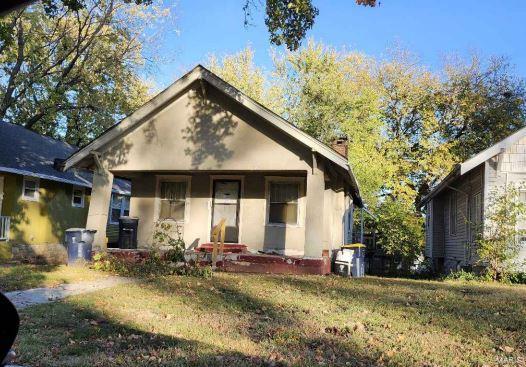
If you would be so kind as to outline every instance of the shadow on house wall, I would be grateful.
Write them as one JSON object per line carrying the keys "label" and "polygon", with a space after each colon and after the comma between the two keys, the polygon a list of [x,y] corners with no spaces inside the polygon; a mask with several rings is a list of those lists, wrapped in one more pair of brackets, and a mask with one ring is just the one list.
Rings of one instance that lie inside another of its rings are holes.
{"label": "shadow on house wall", "polygon": [[233,114],[225,109],[220,105],[207,97],[207,92],[211,90],[202,83],[201,88],[197,87],[189,91],[187,107],[191,108],[193,112],[189,120],[189,125],[181,130],[183,139],[187,141],[191,147],[185,148],[185,154],[191,157],[192,168],[197,169],[204,163],[207,158],[212,157],[220,168],[224,161],[232,157],[233,151],[226,146],[225,141],[226,137],[233,136],[238,122],[234,120]]}

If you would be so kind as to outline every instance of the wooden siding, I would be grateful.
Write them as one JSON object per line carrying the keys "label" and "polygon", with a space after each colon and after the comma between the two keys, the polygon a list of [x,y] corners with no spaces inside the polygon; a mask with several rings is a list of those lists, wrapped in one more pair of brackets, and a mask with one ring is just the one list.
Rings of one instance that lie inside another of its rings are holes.
{"label": "wooden siding", "polygon": [[[432,215],[439,217],[442,212],[442,220],[434,220],[436,224],[433,239],[434,245],[433,257],[444,257],[445,270],[453,270],[460,266],[471,265],[470,254],[472,253],[471,234],[472,230],[469,219],[469,205],[475,195],[483,192],[484,170],[484,165],[479,166],[457,180],[451,185],[454,188],[449,188],[433,199],[436,207]],[[453,195],[456,195],[457,201],[456,230],[453,234],[451,228],[451,204]],[[439,245],[443,240],[443,247]],[[440,234],[443,234],[443,239],[440,238]]]}
{"label": "wooden siding", "polygon": [[433,243],[432,250],[432,257],[440,257],[440,258],[444,257],[444,210],[443,203],[438,200],[433,200],[433,204],[432,225],[432,239]]}
{"label": "wooden siding", "polygon": [[[488,205],[489,199],[494,191],[513,183],[522,185],[526,184],[526,137],[517,142],[483,163],[455,181],[451,186],[460,191],[456,191],[458,208],[456,225],[457,229],[455,234],[450,233],[450,209],[451,197],[456,190],[448,188],[432,199],[431,230],[426,230],[426,256],[437,257],[444,257],[445,270],[453,270],[460,266],[473,265],[476,260],[476,250],[474,242],[479,229],[470,224],[477,215],[482,219],[482,226],[488,226],[484,221],[484,213]],[[477,206],[475,202],[477,193],[481,195],[482,205]],[[519,256],[526,258],[526,244]]]}
{"label": "wooden siding", "polygon": [[432,240],[433,234],[433,230],[432,226],[433,218],[432,214],[433,200],[430,200],[426,205],[426,218],[425,227],[425,246],[424,255],[427,257],[432,257],[432,248],[433,244]]}
{"label": "wooden siding", "polygon": [[80,227],[85,227],[87,214],[90,200],[89,189],[85,190],[85,202],[82,208],[71,206],[73,185],[48,180],[40,179],[39,192],[39,199],[35,201],[22,200],[23,176],[19,175],[2,173],[5,181],[3,202],[1,215],[11,217],[10,242],[39,245],[63,243],[64,231],[69,228]]}

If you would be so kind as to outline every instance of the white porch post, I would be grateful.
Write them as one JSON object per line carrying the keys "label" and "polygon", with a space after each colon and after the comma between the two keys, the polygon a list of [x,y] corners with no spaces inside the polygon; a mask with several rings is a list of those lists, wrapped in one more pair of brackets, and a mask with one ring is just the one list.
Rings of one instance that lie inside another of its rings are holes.
{"label": "white porch post", "polygon": [[324,172],[316,155],[313,151],[312,158],[312,167],[308,171],[307,176],[306,199],[305,230],[305,241],[304,256],[309,257],[318,258],[322,258],[324,228],[324,222],[326,214],[324,211],[324,197],[325,185]]}
{"label": "white porch post", "polygon": [[112,186],[113,182],[113,174],[106,169],[101,167],[95,170],[93,176],[92,188],[86,228],[97,230],[95,236],[93,245],[95,249],[105,249],[107,244],[106,233],[106,228],[108,219],[109,207],[111,199]]}

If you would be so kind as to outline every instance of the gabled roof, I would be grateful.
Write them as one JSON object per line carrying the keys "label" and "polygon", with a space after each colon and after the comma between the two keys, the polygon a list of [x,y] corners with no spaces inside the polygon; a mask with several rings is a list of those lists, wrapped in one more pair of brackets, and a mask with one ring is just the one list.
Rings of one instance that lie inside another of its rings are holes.
{"label": "gabled roof", "polygon": [[460,174],[463,175],[487,160],[493,157],[514,144],[522,138],[526,136],[526,127],[519,130],[511,135],[492,146],[481,152],[464,162],[460,166]]}
{"label": "gabled roof", "polygon": [[427,203],[428,201],[441,192],[450,184],[459,177],[467,173],[489,159],[497,155],[514,144],[518,141],[526,136],[526,127],[524,127],[490,147],[475,155],[462,163],[456,165],[450,173],[439,183],[435,186],[431,192],[422,199],[420,203],[421,206]]}
{"label": "gabled roof", "polygon": [[224,94],[254,113],[258,115],[279,129],[284,133],[302,143],[328,160],[348,172],[349,178],[360,206],[361,202],[359,194],[359,187],[347,159],[331,148],[298,128],[249,97],[201,65],[197,65],[193,69],[120,122],[77,152],[71,155],[64,163],[64,170],[73,167],[92,153],[116,139],[147,119],[152,113],[168,104],[189,87],[193,83],[200,80],[206,81]]}
{"label": "gabled roof", "polygon": [[[21,126],[0,120],[0,172],[5,172],[54,181],[85,187],[91,187],[92,177],[91,171],[83,170],[73,170],[65,172],[60,171],[54,168],[54,163],[55,159],[64,159],[74,153],[78,148],[61,141],[45,136],[39,134]],[[131,187],[129,180],[118,179],[114,179],[113,190],[115,192],[129,195]]]}

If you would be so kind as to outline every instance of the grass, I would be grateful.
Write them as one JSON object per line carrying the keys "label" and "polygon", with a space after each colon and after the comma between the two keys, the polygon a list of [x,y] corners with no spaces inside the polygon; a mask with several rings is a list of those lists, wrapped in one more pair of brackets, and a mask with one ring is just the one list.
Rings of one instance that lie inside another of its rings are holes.
{"label": "grass", "polygon": [[5,292],[16,290],[27,289],[39,287],[52,287],[60,284],[77,282],[95,280],[106,276],[106,275],[89,269],[89,268],[80,266],[52,265],[31,265],[24,264],[20,265],[0,265],[0,291]]}
{"label": "grass", "polygon": [[241,275],[220,273],[207,280],[183,277],[166,277],[73,297],[61,302],[31,307],[22,312],[22,324],[16,348],[19,358],[18,363],[34,366],[348,366],[488,366],[501,365],[520,366],[526,359],[526,287],[483,284],[423,281],[371,277],[353,280],[336,277],[301,276]]}

